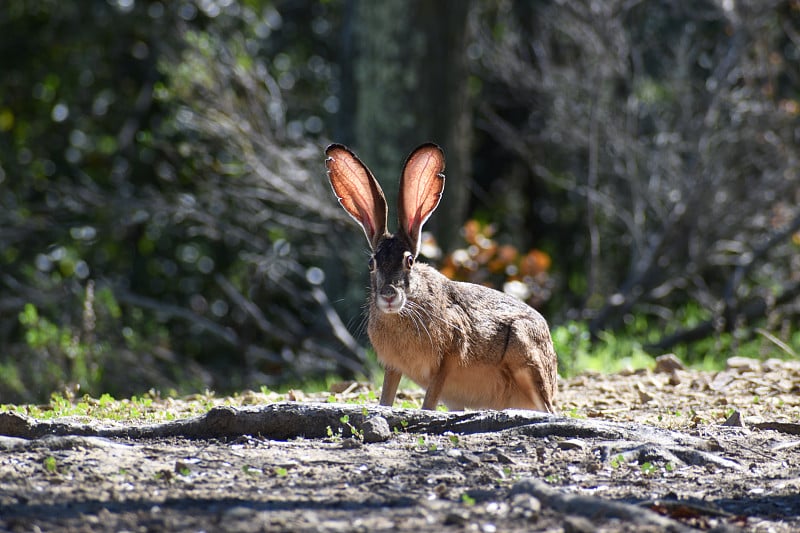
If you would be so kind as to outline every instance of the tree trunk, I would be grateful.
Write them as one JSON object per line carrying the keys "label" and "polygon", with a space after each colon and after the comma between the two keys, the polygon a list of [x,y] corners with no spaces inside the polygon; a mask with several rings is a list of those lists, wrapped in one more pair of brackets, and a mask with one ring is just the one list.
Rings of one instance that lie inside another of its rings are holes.
{"label": "tree trunk", "polygon": [[401,163],[415,146],[428,141],[437,142],[446,152],[448,182],[442,203],[427,228],[433,230],[442,248],[446,249],[452,246],[466,214],[470,175],[471,119],[467,78],[466,51],[468,15],[472,2],[456,0],[429,2],[422,0],[387,0],[380,2],[359,1],[356,5],[357,55],[354,69],[356,106],[353,147],[383,185],[391,210],[395,207]]}

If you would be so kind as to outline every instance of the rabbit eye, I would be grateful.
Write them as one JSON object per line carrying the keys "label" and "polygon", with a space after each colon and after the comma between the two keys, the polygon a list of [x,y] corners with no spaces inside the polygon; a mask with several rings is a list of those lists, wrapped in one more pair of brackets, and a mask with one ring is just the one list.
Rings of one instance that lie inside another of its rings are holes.
{"label": "rabbit eye", "polygon": [[412,255],[408,254],[405,259],[405,265],[407,269],[411,269],[414,263],[414,258]]}
{"label": "rabbit eye", "polygon": [[370,257],[368,264],[369,271],[372,272],[375,270],[376,265],[374,257]]}

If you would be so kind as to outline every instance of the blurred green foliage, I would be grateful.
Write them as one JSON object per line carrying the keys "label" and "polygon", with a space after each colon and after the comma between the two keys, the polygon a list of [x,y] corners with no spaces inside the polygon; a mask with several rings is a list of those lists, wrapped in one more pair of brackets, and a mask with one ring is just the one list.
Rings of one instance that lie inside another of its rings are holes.
{"label": "blurred green foliage", "polygon": [[0,398],[29,402],[66,387],[98,395],[105,390],[126,396],[153,386],[188,391],[212,387],[225,389],[271,383],[315,373],[354,371],[361,355],[346,336],[332,332],[325,301],[314,289],[325,276],[313,270],[329,248],[320,238],[330,223],[343,218],[328,201],[326,188],[308,182],[319,161],[318,147],[309,140],[323,131],[323,116],[335,110],[335,101],[318,96],[330,92],[331,68],[317,53],[326,47],[326,6],[307,3],[283,11],[294,17],[286,21],[271,2],[70,2],[11,0],[0,13],[0,245]]}

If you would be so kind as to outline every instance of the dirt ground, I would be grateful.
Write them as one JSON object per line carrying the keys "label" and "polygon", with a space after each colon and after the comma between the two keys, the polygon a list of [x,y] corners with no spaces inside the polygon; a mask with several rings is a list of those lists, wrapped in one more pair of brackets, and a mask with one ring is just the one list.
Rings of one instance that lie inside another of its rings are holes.
{"label": "dirt ground", "polygon": [[[583,423],[572,435],[566,430],[544,430],[544,436],[533,436],[528,425],[489,432],[435,433],[394,431],[386,441],[369,443],[332,428],[328,438],[298,438],[282,441],[247,435],[226,439],[112,439],[89,436],[67,436],[31,439],[0,437],[0,531],[443,531],[630,531],[693,530],[798,531],[800,522],[800,362],[731,360],[725,372],[705,373],[671,368],[667,359],[656,371],[610,375],[585,375],[560,383],[559,416]],[[658,442],[620,440],[581,429],[595,423],[609,422],[625,428],[664,428],[702,445],[704,452]],[[355,384],[333,398],[342,403],[365,397],[363,386]],[[245,404],[271,401],[266,395],[251,393],[220,402]],[[328,400],[330,395],[316,396],[295,393],[289,398],[300,402]],[[419,392],[410,392],[405,400],[419,400]],[[176,408],[174,401],[153,408]]]}

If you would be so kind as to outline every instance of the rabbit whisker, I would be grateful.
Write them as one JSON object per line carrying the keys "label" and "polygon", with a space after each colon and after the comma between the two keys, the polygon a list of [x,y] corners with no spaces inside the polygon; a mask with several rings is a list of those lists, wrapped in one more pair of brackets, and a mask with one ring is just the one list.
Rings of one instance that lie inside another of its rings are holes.
{"label": "rabbit whisker", "polygon": [[366,334],[367,330],[368,321],[368,317],[367,315],[363,315],[358,324],[356,331],[360,334]]}
{"label": "rabbit whisker", "polygon": [[435,320],[443,324],[449,328],[453,329],[464,335],[462,328],[448,321],[444,318],[438,314],[432,313],[427,309],[421,305],[415,302],[407,302],[409,303],[413,303],[415,307],[419,309],[429,319]]}
{"label": "rabbit whisker", "polygon": [[[356,333],[361,334],[367,334],[367,327],[369,316],[369,302],[364,303],[366,304],[362,304],[361,309],[360,319],[356,328]],[[351,325],[356,319],[356,317],[353,317],[349,325]]]}

